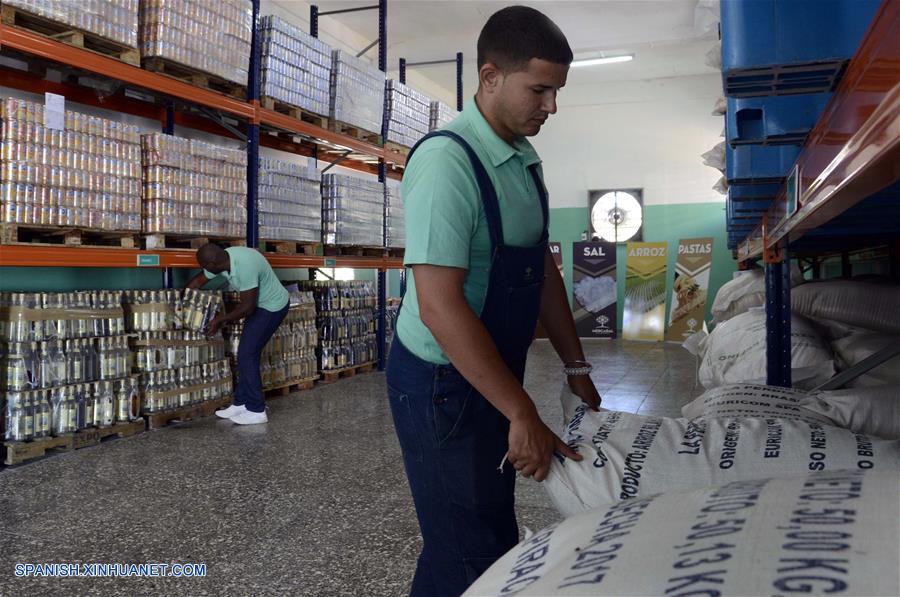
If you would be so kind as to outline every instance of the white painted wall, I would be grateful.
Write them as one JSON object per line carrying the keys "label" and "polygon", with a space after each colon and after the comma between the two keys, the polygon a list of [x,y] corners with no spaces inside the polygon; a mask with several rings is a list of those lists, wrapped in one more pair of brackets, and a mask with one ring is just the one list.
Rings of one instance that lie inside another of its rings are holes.
{"label": "white painted wall", "polygon": [[532,141],[541,156],[552,207],[588,207],[588,190],[616,188],[643,188],[645,205],[725,201],[724,197],[711,189],[720,176],[718,171],[703,165],[700,155],[719,142],[724,122],[723,118],[710,115],[720,93],[721,81],[718,74],[632,81],[614,81],[588,84],[573,82],[560,93],[557,112]]}

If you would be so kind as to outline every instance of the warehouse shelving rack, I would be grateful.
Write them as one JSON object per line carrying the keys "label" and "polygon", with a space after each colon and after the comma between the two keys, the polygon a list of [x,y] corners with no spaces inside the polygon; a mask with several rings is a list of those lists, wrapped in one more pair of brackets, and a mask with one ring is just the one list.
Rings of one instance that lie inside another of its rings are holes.
{"label": "warehouse shelving rack", "polygon": [[[13,26],[0,23],[0,48],[29,63],[29,72],[0,66],[3,86],[36,93],[50,92],[59,94],[74,102],[160,121],[163,132],[172,133],[176,125],[247,142],[248,153],[247,245],[258,247],[257,188],[259,146],[264,146],[337,164],[384,178],[399,178],[406,159],[381,147],[263,108],[259,104],[260,88],[259,0],[252,0],[253,30],[246,101],[147,70]],[[0,248],[0,266],[53,267],[149,267],[162,269],[164,285],[171,285],[172,268],[197,268],[193,251],[175,250],[148,251],[133,249],[36,245],[5,245]],[[377,270],[379,298],[379,367],[384,365],[384,333],[386,302],[386,269],[402,269],[402,258],[265,254],[274,268],[303,268],[340,267]],[[379,11],[379,69],[386,70],[386,35],[387,1],[379,0],[379,5],[365,8]],[[95,87],[72,81],[82,75],[98,78],[115,86],[114,93],[99,93]],[[58,69],[75,77],[65,77],[63,82],[48,81],[44,76],[46,67]],[[316,34],[318,21],[316,17],[312,23]]]}
{"label": "warehouse shelving rack", "polygon": [[767,330],[767,380],[770,385],[791,386],[790,323],[791,313],[789,259],[793,257],[818,256],[883,245],[891,246],[894,261],[900,245],[900,76],[900,3],[886,0],[881,5],[824,111],[814,126],[788,176],[759,222],[737,249],[737,257],[743,268],[760,259],[765,263]]}

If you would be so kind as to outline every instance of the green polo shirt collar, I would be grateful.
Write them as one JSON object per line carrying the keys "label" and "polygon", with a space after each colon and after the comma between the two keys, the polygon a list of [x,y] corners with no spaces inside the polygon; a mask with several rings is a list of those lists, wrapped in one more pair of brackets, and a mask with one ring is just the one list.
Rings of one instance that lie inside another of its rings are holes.
{"label": "green polo shirt collar", "polygon": [[471,123],[472,129],[490,158],[492,164],[495,168],[500,166],[513,157],[518,156],[526,167],[541,163],[539,156],[529,142],[524,138],[516,138],[514,142],[515,147],[510,146],[496,133],[484,117],[476,103],[473,97],[465,105],[462,113],[463,117]]}

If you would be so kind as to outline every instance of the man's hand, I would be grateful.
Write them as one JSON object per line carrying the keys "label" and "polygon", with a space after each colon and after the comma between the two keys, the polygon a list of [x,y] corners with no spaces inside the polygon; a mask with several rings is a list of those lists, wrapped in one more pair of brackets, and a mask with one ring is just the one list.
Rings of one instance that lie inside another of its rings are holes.
{"label": "man's hand", "polygon": [[568,376],[568,383],[572,393],[580,397],[584,403],[592,409],[596,411],[600,405],[601,397],[589,375],[582,375],[580,376]]}
{"label": "man's hand", "polygon": [[213,336],[217,333],[219,329],[223,324],[223,320],[221,316],[217,316],[208,323],[204,331],[207,336]]}
{"label": "man's hand", "polygon": [[528,415],[511,421],[508,442],[509,446],[507,459],[519,473],[526,477],[533,476],[536,481],[542,482],[547,476],[554,452],[558,452],[567,457],[579,462],[583,458],[569,447],[546,426],[534,410]]}

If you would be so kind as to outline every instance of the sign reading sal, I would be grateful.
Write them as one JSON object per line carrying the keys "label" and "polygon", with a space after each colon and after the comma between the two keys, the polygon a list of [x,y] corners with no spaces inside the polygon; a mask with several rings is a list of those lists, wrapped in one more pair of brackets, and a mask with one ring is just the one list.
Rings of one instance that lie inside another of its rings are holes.
{"label": "sign reading sal", "polygon": [[713,238],[680,239],[674,281],[672,289],[671,308],[666,340],[682,342],[689,336],[703,328],[711,269]]}
{"label": "sign reading sal", "polygon": [[573,308],[577,331],[580,337],[616,338],[617,310],[616,250],[615,244],[603,242],[575,242],[573,246]]}

